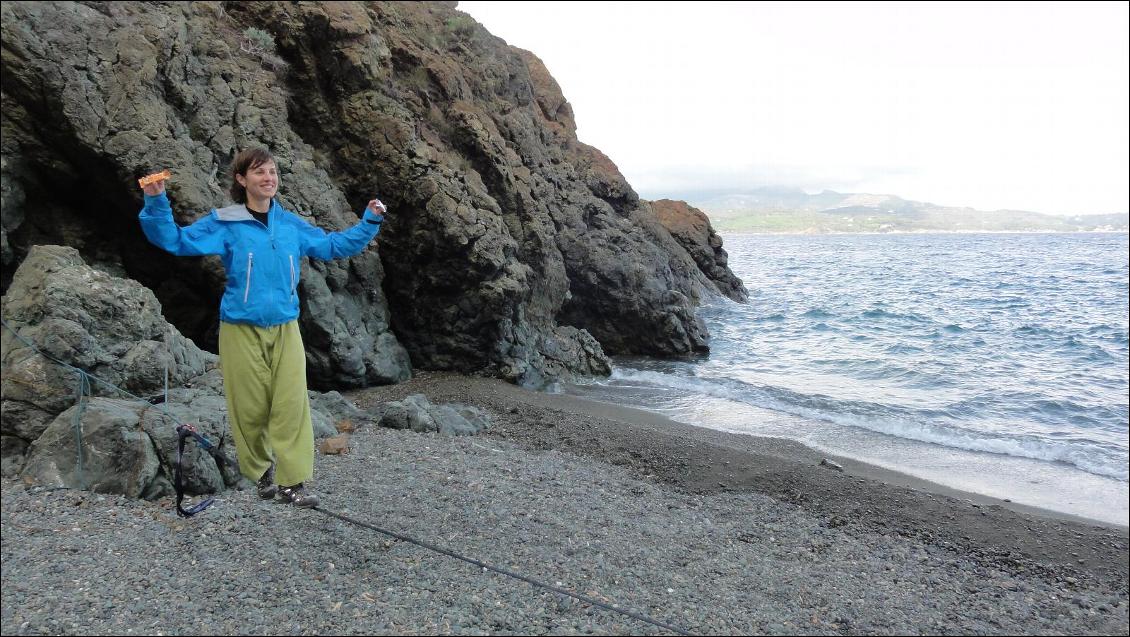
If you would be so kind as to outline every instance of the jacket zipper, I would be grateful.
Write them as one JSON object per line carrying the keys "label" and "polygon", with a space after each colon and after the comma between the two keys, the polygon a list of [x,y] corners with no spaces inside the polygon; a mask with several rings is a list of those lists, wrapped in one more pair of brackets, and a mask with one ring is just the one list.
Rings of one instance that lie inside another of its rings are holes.
{"label": "jacket zipper", "polygon": [[295,297],[295,289],[296,285],[295,276],[295,272],[293,256],[288,254],[288,258],[290,263],[291,285],[291,298]]}
{"label": "jacket zipper", "polygon": [[246,283],[245,288],[244,303],[247,304],[250,287],[251,276],[253,261],[253,253],[249,252],[248,255],[248,261]]}

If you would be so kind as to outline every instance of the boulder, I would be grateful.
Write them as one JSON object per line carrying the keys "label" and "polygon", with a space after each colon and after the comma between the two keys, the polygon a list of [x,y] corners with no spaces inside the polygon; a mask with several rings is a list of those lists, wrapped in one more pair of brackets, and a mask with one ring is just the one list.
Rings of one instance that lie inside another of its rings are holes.
{"label": "boulder", "polygon": [[456,404],[433,405],[423,394],[414,394],[401,401],[387,403],[382,407],[383,413],[379,422],[380,426],[398,429],[408,429],[418,432],[437,432],[451,436],[472,435],[489,427],[491,419],[481,410],[474,407]]}
{"label": "boulder", "polygon": [[[162,392],[167,368],[170,386],[178,386],[216,367],[217,357],[199,349],[164,320],[159,303],[151,291],[135,281],[117,278],[85,264],[76,249],[63,246],[34,246],[16,271],[6,294],[0,300],[5,327],[0,336],[0,361],[5,371],[0,397],[3,401],[2,433],[32,440],[44,431],[46,423],[75,402],[79,367],[104,382],[93,381],[88,390],[94,395],[122,397],[109,383],[142,397]],[[61,366],[34,352],[29,343],[48,356],[70,367]]]}
{"label": "boulder", "polygon": [[149,436],[138,428],[141,413],[147,408],[142,404],[105,398],[95,398],[85,405],[72,407],[61,413],[31,446],[22,474],[27,481],[44,485],[84,489],[104,493],[117,493],[136,498],[154,495],[152,489],[161,469],[160,459]]}
{"label": "boulder", "polygon": [[338,424],[347,420],[355,425],[369,421],[367,414],[358,408],[351,402],[345,398],[337,391],[321,392],[309,391],[311,410],[324,413],[331,421],[335,432],[339,429]]}

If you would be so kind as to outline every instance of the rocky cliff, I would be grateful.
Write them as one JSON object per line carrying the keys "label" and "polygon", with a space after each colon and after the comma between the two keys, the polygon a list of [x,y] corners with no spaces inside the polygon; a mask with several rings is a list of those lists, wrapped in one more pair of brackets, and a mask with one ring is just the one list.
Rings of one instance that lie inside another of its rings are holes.
{"label": "rocky cliff", "polygon": [[721,293],[738,302],[747,302],[748,293],[741,280],[728,268],[728,255],[722,247],[723,242],[720,236],[714,231],[706,214],[702,211],[682,201],[664,199],[650,202],[661,223],[694,260],[702,272],[712,279]]}
{"label": "rocky cliff", "polygon": [[511,47],[447,3],[357,3],[189,2],[183,3],[7,2],[3,3],[0,171],[3,199],[0,247],[6,291],[13,272],[35,244],[74,246],[86,262],[112,275],[136,280],[153,292],[166,318],[202,348],[214,351],[223,268],[215,258],[175,258],[146,243],[135,218],[142,202],[135,177],[162,167],[174,172],[168,188],[178,221],[186,224],[226,202],[228,165],[238,150],[254,144],[269,147],[280,165],[280,202],[325,229],[347,228],[372,194],[380,195],[391,211],[375,247],[347,261],[307,263],[299,288],[311,383],[322,388],[356,386],[405,380],[413,367],[485,373],[532,385],[573,374],[607,374],[609,354],[679,355],[707,350],[708,334],[693,309],[708,294],[745,295],[718,255],[708,225],[662,221],[654,205],[641,201],[614,164],[598,150],[578,142],[571,108],[543,64],[532,53]]}

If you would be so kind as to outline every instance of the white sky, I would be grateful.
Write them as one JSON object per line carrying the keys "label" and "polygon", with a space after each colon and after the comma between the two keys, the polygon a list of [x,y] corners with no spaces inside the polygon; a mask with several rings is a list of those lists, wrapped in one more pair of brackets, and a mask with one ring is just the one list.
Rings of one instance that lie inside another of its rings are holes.
{"label": "white sky", "polygon": [[644,198],[693,198],[695,191],[777,185],[899,195],[909,199],[989,210],[1007,208],[1052,213],[1101,213],[1130,211],[1130,67],[1130,3],[915,3],[509,2],[459,2],[459,7],[511,45],[531,50],[544,61],[575,110],[579,139],[606,152]]}

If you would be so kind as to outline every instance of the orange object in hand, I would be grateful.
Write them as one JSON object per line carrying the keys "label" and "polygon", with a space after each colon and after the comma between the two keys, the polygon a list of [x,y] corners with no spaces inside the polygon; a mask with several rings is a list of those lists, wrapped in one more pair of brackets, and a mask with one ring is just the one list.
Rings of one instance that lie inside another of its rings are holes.
{"label": "orange object in hand", "polygon": [[171,177],[171,173],[167,170],[160,171],[162,172],[149,175],[138,180],[139,183],[142,188],[159,181],[167,180]]}

